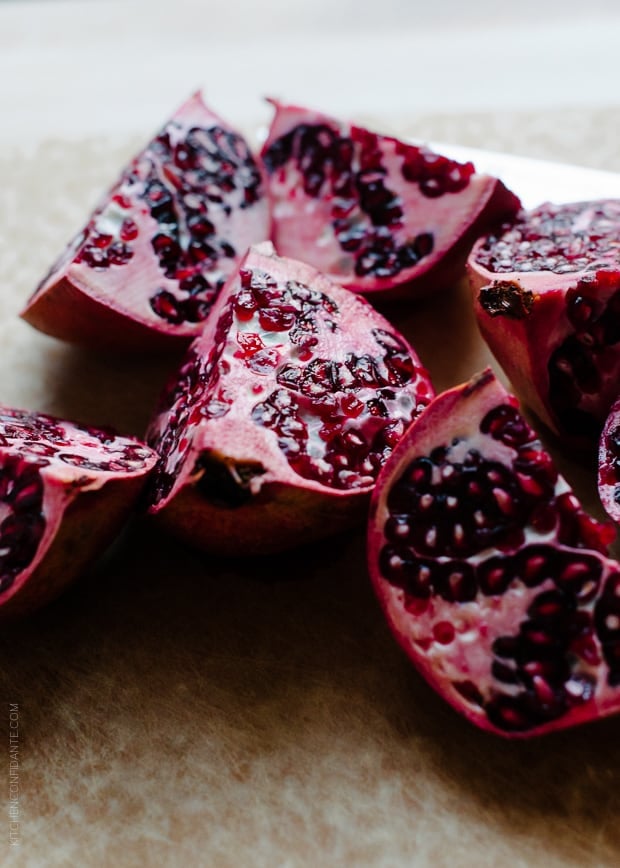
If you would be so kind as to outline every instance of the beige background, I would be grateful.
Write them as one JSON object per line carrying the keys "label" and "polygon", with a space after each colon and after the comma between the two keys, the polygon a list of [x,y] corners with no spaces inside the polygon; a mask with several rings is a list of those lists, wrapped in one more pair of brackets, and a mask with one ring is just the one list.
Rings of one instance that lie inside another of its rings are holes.
{"label": "beige background", "polygon": [[[234,564],[194,554],[136,524],[102,562],[62,599],[24,624],[1,627],[0,732],[7,730],[9,702],[20,704],[20,847],[8,848],[8,812],[0,805],[0,857],[18,866],[463,866],[614,866],[620,864],[620,724],[617,718],[531,743],[507,743],[478,732],[455,715],[423,684],[393,643],[368,585],[362,532],[284,557]],[[36,334],[15,317],[31,289],[125,158],[190,90],[203,83],[214,107],[256,137],[269,115],[259,99],[270,91],[414,136],[620,171],[620,101],[617,96],[618,13],[610,2],[572,13],[571,4],[522,2],[513,11],[491,3],[436,8],[403,2],[291,4],[211,3],[50,3],[0,3],[0,400],[141,432],[171,360],[127,360],[92,356]],[[473,324],[462,286],[397,316],[442,389],[489,361]],[[521,190],[529,199],[546,198],[544,167],[533,166]],[[566,170],[565,195],[592,183],[600,193],[601,179]],[[580,491],[593,503],[590,471],[565,463]]]}

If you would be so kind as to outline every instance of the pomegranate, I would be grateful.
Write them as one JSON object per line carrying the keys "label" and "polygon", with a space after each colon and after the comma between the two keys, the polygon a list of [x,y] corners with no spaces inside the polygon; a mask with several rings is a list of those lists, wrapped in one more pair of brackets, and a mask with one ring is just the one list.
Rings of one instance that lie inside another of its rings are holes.
{"label": "pomegranate", "polygon": [[44,332],[75,343],[133,350],[168,347],[172,344],[187,343],[199,333],[225,280],[235,269],[251,243],[269,238],[270,219],[262,172],[243,138],[207,108],[197,93],[176,112],[147,146],[135,157],[97,207],[83,230],[77,235],[36,290],[21,316]]}
{"label": "pomegranate", "polygon": [[4,616],[22,614],[52,599],[104,549],[128,517],[156,460],[156,453],[139,441],[117,435],[109,430],[78,425],[48,416],[0,406],[0,613]]}
{"label": "pomegranate", "polygon": [[466,256],[478,235],[516,214],[520,201],[495,178],[475,174],[473,163],[459,163],[423,147],[418,147],[331,118],[317,112],[274,102],[275,116],[262,151],[273,212],[273,241],[280,254],[308,261],[345,287],[366,294],[381,293],[382,298],[404,295],[412,297],[439,290],[462,275]]}
{"label": "pomegranate", "polygon": [[602,524],[587,515],[518,410],[518,404],[488,369],[468,383],[440,394],[418,418],[383,467],[371,502],[368,550],[371,578],[393,633],[422,675],[462,714],[482,728],[507,737],[526,737],[572,725],[620,711],[620,565],[608,557],[607,548],[615,535],[611,525]]}
{"label": "pomegranate", "polygon": [[607,513],[615,522],[620,523],[620,398],[613,405],[606,421],[600,438],[599,453],[598,488],[601,502]]}
{"label": "pomegranate", "polygon": [[518,220],[498,234],[481,239],[473,249],[468,264],[480,331],[520,396],[553,431],[584,445],[596,442],[611,404],[617,396],[620,366],[620,199],[557,205],[547,204],[519,215]]}
{"label": "pomegranate", "polygon": [[179,373],[168,386],[146,438],[161,455],[150,488],[150,510],[181,538],[210,551],[231,555],[277,551],[330,534],[363,521],[378,471],[406,428],[433,396],[431,384],[411,347],[366,301],[336,285],[307,264],[277,257],[270,243],[252,248],[242,263],[239,272],[224,288],[203,334],[193,342]]}

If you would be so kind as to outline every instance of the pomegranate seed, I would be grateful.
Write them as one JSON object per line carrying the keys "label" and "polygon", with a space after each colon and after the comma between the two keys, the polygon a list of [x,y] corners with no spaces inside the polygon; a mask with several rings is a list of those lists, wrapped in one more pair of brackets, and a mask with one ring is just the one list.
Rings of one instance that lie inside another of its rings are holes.
{"label": "pomegranate seed", "polygon": [[439,622],[433,626],[433,636],[436,642],[446,645],[451,643],[455,637],[455,630],[453,624],[443,621],[445,622]]}
{"label": "pomegranate seed", "polygon": [[138,229],[136,224],[132,219],[127,219],[122,222],[120,233],[120,236],[123,241],[130,241],[135,239],[138,235]]}
{"label": "pomegranate seed", "polygon": [[296,322],[296,312],[282,308],[272,308],[270,309],[261,309],[258,316],[261,327],[266,331],[282,332],[290,330]]}

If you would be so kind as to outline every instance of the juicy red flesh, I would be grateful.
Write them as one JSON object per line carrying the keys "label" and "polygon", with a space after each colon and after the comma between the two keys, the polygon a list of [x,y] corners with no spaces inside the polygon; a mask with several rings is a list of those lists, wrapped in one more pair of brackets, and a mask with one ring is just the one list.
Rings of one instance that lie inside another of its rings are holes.
{"label": "juicy red flesh", "polygon": [[[230,216],[233,207],[248,208],[262,198],[262,183],[259,169],[246,143],[238,134],[217,125],[209,128],[191,127],[180,141],[173,134],[179,125],[171,121],[149,145],[148,156],[137,157],[122,178],[118,187],[140,189],[139,198],[158,225],[158,231],[149,241],[164,276],[178,281],[179,296],[164,287],[155,288],[149,300],[151,308],[160,318],[173,325],[204,322],[233,262],[246,251],[234,249],[229,239],[218,236],[215,223],[218,212]],[[97,271],[125,265],[133,258],[135,245],[141,242],[136,224],[129,216],[124,219],[116,237],[96,230],[96,215],[87,228],[75,261],[84,263]],[[131,203],[126,196],[118,194],[113,198],[120,209],[130,209]]]}
{"label": "juicy red flesh", "polygon": [[616,265],[618,260],[618,243],[620,236],[616,228],[620,220],[620,200],[556,205],[546,204],[527,213],[524,218],[502,232],[500,236],[490,235],[486,244],[479,249],[476,259],[478,263],[494,273],[550,271],[557,274],[595,270]]}
{"label": "juicy red flesh", "polygon": [[605,303],[601,299],[595,284],[584,279],[566,292],[566,308],[567,316],[574,330],[551,354],[548,362],[549,380],[549,401],[564,430],[572,434],[596,437],[600,431],[602,418],[578,407],[584,395],[598,395],[602,390],[602,373],[610,364],[602,359],[602,354],[615,350],[620,341],[620,284]]}
{"label": "juicy red flesh", "polygon": [[[331,224],[338,243],[343,251],[355,256],[355,272],[358,277],[370,275],[380,278],[393,277],[415,265],[432,252],[435,241],[431,232],[422,232],[399,246],[392,232],[404,224],[403,203],[398,191],[388,188],[385,178],[387,174],[382,147],[382,138],[371,132],[355,127],[350,128],[350,135],[340,131],[337,125],[320,124],[301,124],[271,143],[262,157],[270,174],[283,170],[291,162],[302,172],[304,192],[310,197],[331,200]],[[434,198],[449,193],[457,193],[467,186],[475,168],[471,163],[461,164],[427,150],[395,142],[396,154],[402,157],[401,175],[404,184],[416,184],[425,197]]]}
{"label": "juicy red flesh", "polygon": [[[389,514],[383,529],[384,542],[379,553],[380,576],[404,592],[404,609],[412,618],[422,617],[435,598],[457,606],[475,603],[483,598],[497,598],[522,586],[542,589],[533,596],[522,621],[493,641],[490,667],[494,687],[485,693],[472,681],[464,678],[451,684],[469,705],[483,709],[490,723],[501,732],[523,732],[555,721],[577,705],[590,701],[598,684],[593,668],[601,663],[601,652],[609,667],[608,686],[620,684],[620,572],[610,573],[602,588],[603,562],[599,556],[610,542],[608,530],[585,514],[570,492],[557,487],[558,475],[534,434],[513,405],[505,404],[490,410],[481,421],[480,430],[515,451],[513,466],[488,458],[458,437],[412,460],[390,487],[386,502]],[[455,635],[450,619],[434,624],[433,641],[449,647]]]}

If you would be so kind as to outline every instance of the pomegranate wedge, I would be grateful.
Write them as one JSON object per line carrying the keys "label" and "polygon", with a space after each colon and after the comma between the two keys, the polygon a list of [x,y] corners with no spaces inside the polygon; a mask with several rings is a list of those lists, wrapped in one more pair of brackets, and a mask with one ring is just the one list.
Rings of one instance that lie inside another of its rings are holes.
{"label": "pomegranate wedge", "polygon": [[261,154],[269,177],[268,188],[273,210],[273,240],[279,253],[309,262],[345,287],[361,293],[412,297],[439,290],[463,275],[466,256],[475,240],[484,232],[515,215],[521,203],[498,179],[476,174],[472,163],[461,164],[434,152],[330,118],[318,112],[274,102],[275,116]]}
{"label": "pomegranate wedge", "polygon": [[412,348],[366,301],[334,284],[307,264],[277,257],[269,244],[251,249],[240,270],[223,291],[203,335],[194,342],[178,374],[169,385],[146,437],[161,456],[151,487],[151,510],[181,538],[210,551],[233,555],[278,551],[362,523],[378,471],[406,428],[433,396],[432,387]]}
{"label": "pomegranate wedge", "polygon": [[585,446],[596,443],[612,402],[617,398],[620,364],[620,199],[557,205],[547,204],[520,215],[519,220],[498,234],[480,240],[473,249],[468,264],[479,327],[490,348],[520,396],[553,431]]}
{"label": "pomegranate wedge", "polygon": [[128,517],[156,460],[155,453],[139,441],[116,435],[109,430],[82,426],[47,416],[0,406],[0,616],[17,615],[39,607],[54,597],[87,566],[112,540]]}
{"label": "pomegranate wedge", "polygon": [[368,549],[371,578],[391,629],[410,659],[432,686],[463,715],[482,728],[510,738],[538,735],[620,711],[620,565],[608,557],[607,548],[615,534],[611,525],[600,524],[586,514],[519,412],[517,403],[488,370],[469,383],[439,395],[411,427],[380,473],[371,506]]}
{"label": "pomegranate wedge", "polygon": [[270,218],[261,170],[243,138],[207,108],[198,93],[185,103],[122,172],[120,179],[102,199],[83,230],[74,239],[35,292],[21,315],[36,328],[59,338],[88,346],[115,347],[125,350],[158,349],[187,343],[200,331],[221,288],[251,244],[269,238]]}

